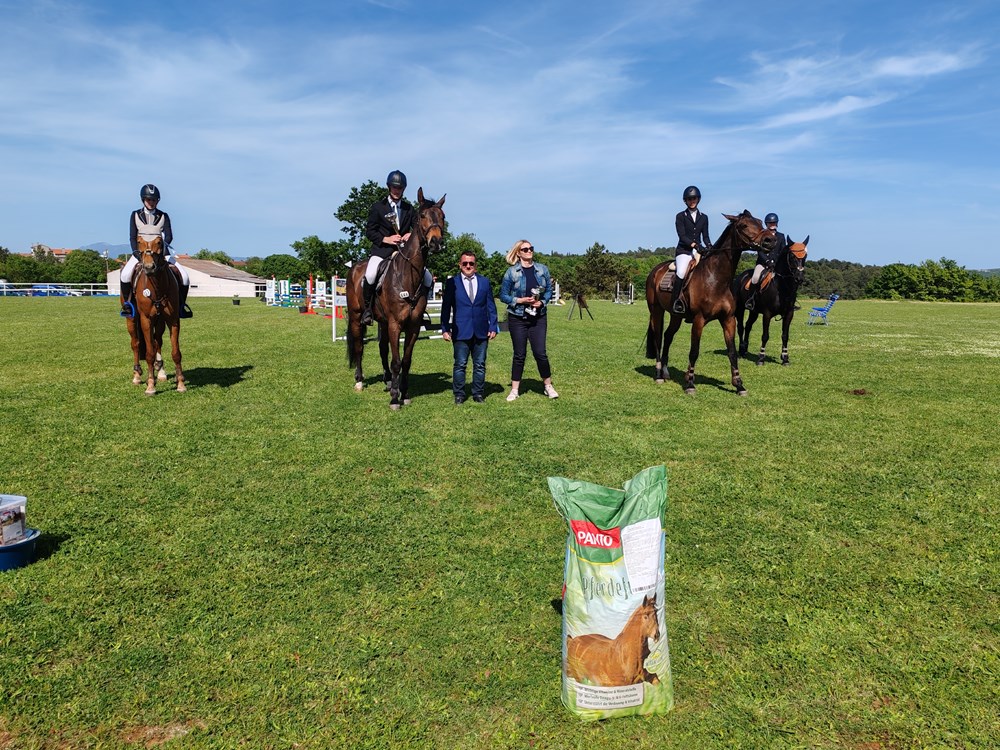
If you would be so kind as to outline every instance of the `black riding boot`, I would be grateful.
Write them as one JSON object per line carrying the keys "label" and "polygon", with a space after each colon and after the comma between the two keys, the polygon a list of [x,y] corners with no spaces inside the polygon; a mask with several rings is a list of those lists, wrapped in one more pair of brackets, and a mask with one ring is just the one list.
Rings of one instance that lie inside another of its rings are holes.
{"label": "black riding boot", "polygon": [[186,303],[189,290],[189,286],[181,284],[179,291],[179,318],[193,318],[193,313]]}
{"label": "black riding boot", "polygon": [[673,295],[671,309],[674,313],[681,314],[688,312],[681,294],[683,287],[683,281],[680,279],[675,279],[673,291]]}
{"label": "black riding boot", "polygon": [[755,284],[751,283],[748,296],[744,304],[745,309],[749,311],[753,311],[755,306],[755,298],[756,294],[759,290],[759,284]]}
{"label": "black riding boot", "polygon": [[375,287],[369,283],[364,278],[362,285],[364,307],[361,320],[361,325],[371,325],[373,322],[373,315],[372,311],[375,293]]}
{"label": "black riding boot", "polygon": [[121,281],[121,298],[123,299],[122,306],[120,313],[122,317],[130,318],[134,316],[135,310],[131,300],[132,292],[132,286],[131,282],[127,282]]}

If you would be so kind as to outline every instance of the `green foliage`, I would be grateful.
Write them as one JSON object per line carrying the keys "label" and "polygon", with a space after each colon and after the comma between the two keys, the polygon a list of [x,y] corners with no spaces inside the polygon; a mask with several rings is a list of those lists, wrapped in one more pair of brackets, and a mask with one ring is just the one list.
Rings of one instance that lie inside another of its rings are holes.
{"label": "green foliage", "polygon": [[[60,269],[59,280],[65,283],[106,283],[107,273],[110,267],[101,254],[93,250],[73,250],[67,256]],[[118,267],[116,262],[113,267]]]}
{"label": "green foliage", "polygon": [[617,283],[629,283],[629,274],[626,264],[620,257],[608,252],[604,244],[594,243],[574,267],[571,273],[562,283],[567,294],[583,294],[599,298],[614,298]]}
{"label": "green foliage", "polygon": [[992,279],[968,271],[951,259],[941,258],[939,262],[926,261],[918,266],[901,264],[893,264],[881,268],[868,284],[866,291],[869,296],[884,299],[909,299],[929,301],[952,301],[959,302],[982,301],[1000,301],[1000,280]]}
{"label": "green foliage", "polygon": [[507,263],[505,253],[493,252],[488,256],[480,257],[478,266],[479,272],[490,280],[495,295],[499,296],[502,280],[507,270],[511,266]]}
{"label": "green foliage", "polygon": [[866,289],[870,281],[878,272],[879,268],[846,261],[821,259],[815,260],[808,256],[805,268],[805,278],[798,295],[820,298],[827,298],[833,293],[838,293],[842,299],[859,299],[866,296]]}
{"label": "green foliage", "polygon": [[302,262],[307,265],[311,272],[322,278],[330,278],[334,276],[345,277],[348,269],[347,262],[359,260],[354,253],[356,249],[349,240],[341,240],[330,242],[324,242],[315,235],[311,235],[291,244]]}
{"label": "green foliage", "polygon": [[34,257],[11,254],[0,265],[0,277],[7,279],[10,283],[27,283],[38,282],[42,283],[59,281],[59,269],[55,262],[40,261]]}
{"label": "green foliage", "polygon": [[[830,326],[809,328],[801,312],[793,319],[790,366],[745,367],[748,398],[733,395],[719,325],[706,326],[694,398],[680,390],[691,327],[684,325],[671,353],[673,382],[656,387],[639,346],[647,322],[644,307],[591,302],[595,320],[550,312],[548,346],[560,399],[548,401],[530,361],[519,400],[503,401],[511,360],[510,336],[502,334],[488,347],[486,404],[454,406],[449,388],[453,349],[444,342],[421,339],[414,352],[412,407],[389,411],[373,343],[366,352],[369,388],[356,394],[341,342],[330,342],[330,320],[291,311],[203,298],[180,334],[190,391],[145,397],[131,383],[131,353],[113,300],[94,298],[0,298],[0,449],[4,491],[28,495],[28,522],[43,531],[39,561],[0,575],[0,748],[569,748],[695,750],[722,748],[994,748],[1000,647],[997,606],[1000,465],[995,461],[1000,403],[1000,305],[838,301]],[[561,476],[618,487],[642,468],[662,463],[668,466],[666,614],[678,706],[667,717],[582,724],[560,706],[560,598],[566,534],[546,487],[546,476]]]}
{"label": "green foliage", "polygon": [[388,193],[387,188],[372,180],[368,180],[360,186],[351,188],[347,197],[334,213],[335,217],[344,223],[340,229],[349,238],[353,260],[361,260],[370,254],[371,244],[365,235],[365,230],[370,208],[376,202],[386,197]]}
{"label": "green foliage", "polygon": [[275,254],[265,257],[259,264],[259,272],[254,274],[266,279],[272,277],[278,280],[288,279],[303,285],[308,279],[310,271],[308,264],[293,256],[286,254]]}
{"label": "green foliage", "polygon": [[213,251],[203,248],[196,253],[193,257],[198,259],[214,261],[229,266],[234,266],[234,261],[228,254],[223,251]]}
{"label": "green foliage", "polygon": [[479,267],[479,272],[482,273],[486,254],[484,245],[474,234],[464,233],[456,237],[449,237],[440,251],[430,254],[428,258],[428,266],[433,276],[440,281],[459,272],[459,257],[463,252],[470,251],[476,255]]}

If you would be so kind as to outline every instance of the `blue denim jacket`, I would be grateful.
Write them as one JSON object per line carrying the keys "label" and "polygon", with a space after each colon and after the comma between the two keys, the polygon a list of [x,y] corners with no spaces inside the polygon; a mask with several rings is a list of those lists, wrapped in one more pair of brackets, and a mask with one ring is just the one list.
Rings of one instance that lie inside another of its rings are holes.
{"label": "blue denim jacket", "polygon": [[[507,312],[518,317],[525,317],[525,304],[514,304],[515,298],[531,296],[521,265],[519,262],[507,269],[502,281],[500,295],[501,301],[507,304]],[[543,306],[539,311],[539,315],[543,315],[547,312],[545,306],[550,302],[553,292],[553,287],[547,266],[538,262],[534,262],[533,267],[538,284],[544,288],[542,296]]]}

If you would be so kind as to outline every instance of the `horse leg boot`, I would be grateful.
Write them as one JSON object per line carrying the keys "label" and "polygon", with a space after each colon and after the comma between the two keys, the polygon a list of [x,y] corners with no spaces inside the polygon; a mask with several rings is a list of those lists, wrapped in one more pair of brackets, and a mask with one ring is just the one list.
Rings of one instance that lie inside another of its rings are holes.
{"label": "horse leg boot", "polygon": [[368,283],[367,279],[363,279],[362,284],[363,302],[364,306],[361,319],[361,325],[371,325],[373,322],[373,308],[375,292],[375,286]]}
{"label": "horse leg boot", "polygon": [[179,288],[179,318],[193,318],[193,313],[186,303],[189,291],[189,286],[181,284]]}

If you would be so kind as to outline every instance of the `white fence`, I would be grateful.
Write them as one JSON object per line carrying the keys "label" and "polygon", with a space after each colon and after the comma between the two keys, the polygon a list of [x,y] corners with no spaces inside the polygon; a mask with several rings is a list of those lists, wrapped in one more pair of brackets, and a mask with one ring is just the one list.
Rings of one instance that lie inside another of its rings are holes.
{"label": "white fence", "polygon": [[0,281],[0,296],[41,296],[64,297],[95,296],[109,296],[106,283],[73,284],[69,283],[11,283],[4,281]]}

